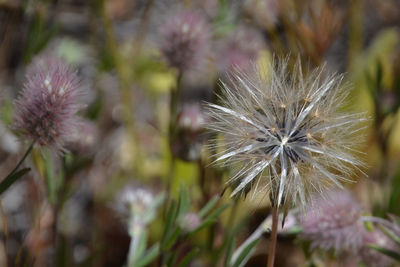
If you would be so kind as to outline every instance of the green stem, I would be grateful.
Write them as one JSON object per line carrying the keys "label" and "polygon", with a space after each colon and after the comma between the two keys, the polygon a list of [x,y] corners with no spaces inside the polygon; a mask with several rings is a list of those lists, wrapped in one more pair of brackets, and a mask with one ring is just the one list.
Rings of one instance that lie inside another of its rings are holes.
{"label": "green stem", "polygon": [[2,193],[17,180],[14,176],[14,175],[25,160],[32,150],[36,141],[37,140],[34,140],[29,147],[21,159],[11,172],[1,181],[0,186],[0,194]]}
{"label": "green stem", "polygon": [[180,90],[182,77],[182,73],[183,72],[179,71],[177,77],[176,88],[171,89],[170,100],[170,114],[169,135],[169,140],[171,146],[176,133],[176,120],[178,107]]}
{"label": "green stem", "polygon": [[132,106],[131,83],[132,75],[130,66],[123,57],[116,41],[112,21],[107,15],[105,9],[105,0],[99,0],[100,10],[100,17],[104,27],[106,47],[112,60],[119,83],[119,88],[121,95],[121,103],[123,107],[123,116],[124,124],[128,133],[129,143],[131,147],[130,150],[133,154],[131,166],[132,166],[134,172],[139,176],[143,176],[143,158],[141,153],[136,129],[134,113],[132,110]]}
{"label": "green stem", "polygon": [[16,172],[18,169],[22,164],[25,160],[32,150],[34,146],[34,145],[36,142],[36,140],[33,140],[32,142],[25,153],[21,159],[15,167],[7,176],[5,179],[6,179]]}
{"label": "green stem", "polygon": [[172,88],[170,96],[170,118],[168,133],[168,140],[171,153],[171,157],[170,168],[169,173],[167,179],[167,192],[169,192],[168,196],[167,197],[169,201],[170,192],[172,185],[173,181],[175,160],[175,156],[172,151],[172,147],[176,133],[177,126],[176,125],[176,120],[178,107],[180,90],[180,86],[182,78],[182,73],[183,72],[179,71],[177,77],[177,79],[176,88]]}

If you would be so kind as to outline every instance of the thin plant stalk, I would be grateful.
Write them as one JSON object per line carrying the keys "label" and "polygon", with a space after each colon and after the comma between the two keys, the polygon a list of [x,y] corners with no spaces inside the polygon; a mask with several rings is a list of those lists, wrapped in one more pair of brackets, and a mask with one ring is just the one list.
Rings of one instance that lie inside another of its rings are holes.
{"label": "thin plant stalk", "polygon": [[176,129],[176,120],[178,107],[180,91],[182,76],[182,71],[178,71],[178,73],[176,83],[176,88],[172,88],[170,95],[170,114],[169,135],[169,140],[171,146],[171,142],[172,143]]}
{"label": "thin plant stalk", "polygon": [[269,248],[268,259],[268,263],[267,267],[273,267],[274,265],[275,255],[277,239],[277,236],[279,213],[278,207],[277,207],[274,205],[272,209],[272,225],[270,239]]}
{"label": "thin plant stalk", "polygon": [[[134,230],[130,230],[130,235],[131,239],[129,248],[128,257],[128,267],[134,267],[137,260],[138,255],[137,254],[140,243],[143,236],[145,230],[138,232],[139,231],[132,229]],[[130,225],[137,225],[139,224],[136,219],[136,216],[132,216],[130,220]]]}
{"label": "thin plant stalk", "polygon": [[182,72],[178,71],[176,82],[176,88],[171,88],[170,97],[170,104],[169,109],[170,115],[168,129],[168,140],[167,140],[171,156],[169,166],[169,170],[167,176],[166,187],[167,197],[164,206],[164,217],[166,217],[169,203],[170,199],[171,191],[175,169],[175,164],[176,162],[175,157],[172,151],[172,145],[176,131],[176,125],[177,109],[179,101],[180,87],[181,82],[182,78]]}
{"label": "thin plant stalk", "polygon": [[135,121],[135,117],[131,107],[133,106],[132,102],[131,87],[131,66],[124,61],[124,58],[121,54],[116,40],[112,21],[106,13],[105,2],[104,0],[99,0],[100,11],[99,14],[104,27],[106,46],[111,57],[119,82],[119,88],[121,95],[121,103],[123,107],[123,114],[124,124],[127,130],[129,138],[130,150],[133,154],[132,159],[132,167],[134,172],[139,176],[143,176],[143,172],[142,152],[138,140]]}
{"label": "thin plant stalk", "polygon": [[[25,153],[21,159],[10,173],[2,180],[0,184],[0,188],[7,187],[8,187],[12,184],[6,185],[8,184],[10,179],[13,179],[13,174],[18,171],[19,168],[25,160],[32,150],[36,141],[37,140],[33,140],[32,142]],[[15,182],[14,180],[13,182]]]}
{"label": "thin plant stalk", "polygon": [[[178,107],[180,90],[182,77],[182,73],[183,72],[179,71],[177,77],[176,84],[176,88],[172,88],[171,90],[170,97],[170,118],[168,133],[168,140],[171,153],[171,157],[170,168],[167,179],[167,192],[171,193],[170,192],[173,181],[174,172],[175,158],[172,151],[172,143],[173,143],[176,132],[176,120]],[[168,199],[170,194],[169,193],[167,197]]]}
{"label": "thin plant stalk", "polygon": [[19,168],[25,160],[32,150],[34,146],[34,145],[36,142],[36,140],[33,140],[32,142],[25,153],[21,159],[15,167],[7,176],[4,180],[6,179],[15,173]]}

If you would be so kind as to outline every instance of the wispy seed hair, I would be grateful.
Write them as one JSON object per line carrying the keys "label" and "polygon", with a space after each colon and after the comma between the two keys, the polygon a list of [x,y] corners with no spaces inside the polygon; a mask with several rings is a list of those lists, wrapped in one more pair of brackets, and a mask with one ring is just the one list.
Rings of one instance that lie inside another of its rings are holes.
{"label": "wispy seed hair", "polygon": [[269,194],[274,205],[305,206],[314,192],[323,193],[331,186],[342,187],[340,181],[350,181],[351,172],[362,164],[354,154],[356,145],[360,140],[361,122],[366,120],[364,113],[348,113],[342,110],[350,88],[343,83],[344,76],[334,74],[325,76],[324,67],[317,68],[305,76],[299,59],[291,72],[286,59],[275,59],[263,66],[253,65],[252,71],[241,72],[238,68],[231,72],[227,81],[221,81],[221,92],[217,104],[207,103],[208,115],[213,119],[208,128],[223,135],[223,139],[219,138],[213,143],[213,151],[217,151],[216,162],[235,170],[228,182],[234,186],[231,197],[254,188],[253,194],[260,192]]}

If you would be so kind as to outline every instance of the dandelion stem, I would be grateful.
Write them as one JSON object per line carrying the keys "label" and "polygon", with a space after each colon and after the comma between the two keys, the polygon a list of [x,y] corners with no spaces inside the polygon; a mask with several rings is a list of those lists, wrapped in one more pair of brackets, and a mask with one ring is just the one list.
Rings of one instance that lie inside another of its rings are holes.
{"label": "dandelion stem", "polygon": [[277,207],[274,205],[272,209],[272,227],[271,231],[269,248],[268,259],[268,263],[267,267],[273,267],[274,265],[275,255],[277,239],[278,222],[278,218],[279,212],[278,207]]}

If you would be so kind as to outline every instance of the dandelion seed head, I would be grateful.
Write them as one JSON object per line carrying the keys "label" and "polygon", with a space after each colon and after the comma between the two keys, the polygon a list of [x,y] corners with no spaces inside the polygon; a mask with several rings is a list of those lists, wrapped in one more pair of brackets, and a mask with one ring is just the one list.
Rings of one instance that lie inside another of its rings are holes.
{"label": "dandelion seed head", "polygon": [[15,104],[16,108],[14,128],[36,141],[39,145],[48,147],[55,151],[65,151],[64,147],[69,138],[77,125],[78,118],[75,114],[83,107],[78,100],[82,94],[80,90],[80,82],[77,73],[66,62],[59,58],[49,56],[36,59],[29,68],[26,75],[26,82],[22,91]]}
{"label": "dandelion seed head", "polygon": [[318,248],[328,251],[332,249],[337,253],[347,252],[356,253],[363,245],[364,236],[366,232],[363,225],[362,219],[362,208],[353,198],[348,191],[341,190],[330,191],[325,197],[317,196],[314,201],[313,209],[307,211],[300,220],[303,228],[303,238],[311,241],[311,249]]}
{"label": "dandelion seed head", "polygon": [[184,9],[179,9],[168,16],[161,29],[162,40],[160,50],[170,66],[181,70],[185,70],[198,67],[202,62],[206,56],[210,40],[210,36],[211,30],[205,18],[199,13],[192,10]]}
{"label": "dandelion seed head", "polygon": [[323,68],[318,68],[305,77],[299,61],[291,74],[286,60],[277,59],[263,67],[253,66],[252,71],[245,73],[237,69],[230,73],[228,82],[221,81],[222,91],[219,104],[208,104],[208,116],[214,120],[207,127],[223,135],[222,140],[216,140],[214,149],[218,152],[216,161],[235,170],[228,183],[236,184],[231,196],[241,193],[248,187],[254,188],[254,194],[260,192],[270,194],[270,198],[280,205],[305,207],[314,192],[322,193],[332,186],[341,187],[340,181],[348,181],[349,176],[361,163],[354,154],[355,146],[359,141],[360,122],[365,120],[362,114],[350,114],[343,111],[342,107],[347,96],[347,88],[342,84],[343,76],[337,75],[323,76]]}

